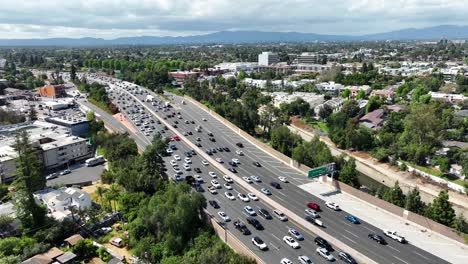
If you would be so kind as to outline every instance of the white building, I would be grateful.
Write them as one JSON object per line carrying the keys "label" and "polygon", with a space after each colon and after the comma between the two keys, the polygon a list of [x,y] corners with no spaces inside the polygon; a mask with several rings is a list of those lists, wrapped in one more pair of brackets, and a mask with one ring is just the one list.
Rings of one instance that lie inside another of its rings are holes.
{"label": "white building", "polygon": [[298,65],[299,64],[316,64],[318,61],[318,54],[316,53],[308,52],[304,52],[297,56]]}
{"label": "white building", "polygon": [[315,108],[318,105],[322,104],[324,101],[324,95],[314,94],[316,93],[296,92],[290,94],[286,92],[279,92],[267,93],[265,92],[264,94],[272,96],[273,100],[274,106],[278,107],[283,103],[291,103],[296,100],[296,99],[301,98],[305,101],[310,104],[311,109]]}
{"label": "white building", "polygon": [[232,72],[238,72],[241,70],[243,70],[247,72],[254,71],[258,69],[258,63],[254,62],[224,62],[214,66],[215,69],[220,70],[224,70]]}
{"label": "white building", "polygon": [[325,105],[329,106],[333,111],[333,112],[337,112],[340,111],[342,106],[346,100],[347,99],[345,99],[341,97],[335,97],[337,98],[332,98],[332,99],[325,102],[314,107],[314,112],[318,117],[319,112],[321,109],[321,108],[325,107]]}
{"label": "white building", "polygon": [[76,188],[69,188],[53,189],[49,188],[49,189],[42,190],[35,193],[34,194],[35,199],[46,206],[48,211],[48,215],[58,220],[61,220],[72,217],[72,213],[69,208],[82,209],[89,208],[92,204],[90,195]]}
{"label": "white building", "polygon": [[468,99],[468,97],[466,97],[462,94],[452,94],[436,92],[429,92],[429,94],[433,99],[437,100],[451,103],[455,104],[457,103]]}
{"label": "white building", "polygon": [[267,66],[278,63],[279,61],[279,57],[276,53],[270,52],[262,52],[262,53],[258,55],[258,65],[261,66]]}
{"label": "white building", "polygon": [[340,91],[344,89],[344,86],[341,84],[331,81],[329,82],[324,82],[316,84],[317,89],[321,90],[321,91],[336,95],[340,93]]}
{"label": "white building", "polygon": [[259,88],[266,88],[267,84],[267,82],[266,80],[254,79],[250,78],[246,78],[243,80],[245,84],[251,86]]}
{"label": "white building", "polygon": [[296,68],[295,72],[298,73],[308,73],[315,72],[320,73],[331,69],[333,65],[331,64],[314,64],[306,63],[296,64]]}

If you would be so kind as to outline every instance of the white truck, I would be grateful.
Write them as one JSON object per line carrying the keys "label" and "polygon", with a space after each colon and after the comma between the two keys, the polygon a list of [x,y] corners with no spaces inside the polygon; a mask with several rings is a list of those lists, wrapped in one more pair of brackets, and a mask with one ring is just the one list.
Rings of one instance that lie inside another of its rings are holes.
{"label": "white truck", "polygon": [[384,231],[383,229],[383,233],[387,236],[400,243],[404,243],[406,242],[405,238],[397,233],[396,231],[390,230],[385,229]]}
{"label": "white truck", "polygon": [[148,94],[146,97],[146,101],[149,102],[153,102],[155,98],[154,97],[154,96]]}

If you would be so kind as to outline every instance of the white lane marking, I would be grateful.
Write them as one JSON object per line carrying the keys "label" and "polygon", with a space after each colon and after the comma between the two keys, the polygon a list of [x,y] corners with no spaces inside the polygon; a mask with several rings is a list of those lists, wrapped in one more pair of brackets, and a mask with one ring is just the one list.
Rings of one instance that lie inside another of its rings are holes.
{"label": "white lane marking", "polygon": [[396,256],[392,256],[404,263],[409,264],[409,263]]}
{"label": "white lane marking", "polygon": [[376,232],[374,230],[369,228],[365,226],[362,227],[372,232]]}
{"label": "white lane marking", "polygon": [[287,197],[287,195],[283,194],[283,193],[279,191],[276,193],[283,195],[281,196]]}
{"label": "white lane marking", "polygon": [[285,200],[280,197],[276,197],[276,198],[282,200],[280,201],[287,202]]}
{"label": "white lane marking", "polygon": [[[429,260],[427,257],[415,251],[413,251],[414,253],[427,260]],[[465,257],[468,257],[468,255],[465,255]]]}
{"label": "white lane marking", "polygon": [[277,236],[272,233],[271,234],[272,236],[278,240],[281,241],[281,239],[277,237]]}
{"label": "white lane marking", "polygon": [[270,241],[270,245],[274,248],[279,251],[279,247],[277,247],[272,243]]}
{"label": "white lane marking", "polygon": [[359,236],[355,234],[354,233],[349,231],[345,229],[344,231],[352,235],[357,238],[359,238]]}
{"label": "white lane marking", "polygon": [[340,235],[353,243],[355,243],[355,244],[357,243],[353,240],[342,234]]}
{"label": "white lane marking", "polygon": [[397,249],[392,246],[389,245],[388,247],[398,252],[402,252],[401,251]]}

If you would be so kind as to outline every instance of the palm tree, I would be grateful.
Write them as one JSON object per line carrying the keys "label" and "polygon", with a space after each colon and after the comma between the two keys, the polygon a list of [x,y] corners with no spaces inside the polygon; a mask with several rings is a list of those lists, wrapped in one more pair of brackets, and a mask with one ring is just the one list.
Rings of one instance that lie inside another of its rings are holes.
{"label": "palm tree", "polygon": [[103,204],[103,195],[109,190],[101,186],[98,186],[96,190],[96,192],[99,197],[100,203]]}
{"label": "palm tree", "polygon": [[114,211],[114,209],[117,210],[115,201],[117,200],[118,195],[120,191],[118,185],[114,184],[112,184],[109,190],[108,196],[109,202],[110,202],[114,201],[114,207],[112,207],[112,202],[111,205],[111,210]]}

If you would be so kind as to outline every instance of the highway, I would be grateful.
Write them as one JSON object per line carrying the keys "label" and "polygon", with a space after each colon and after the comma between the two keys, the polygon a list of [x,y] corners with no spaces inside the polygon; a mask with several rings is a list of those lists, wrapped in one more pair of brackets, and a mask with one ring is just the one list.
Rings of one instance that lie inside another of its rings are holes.
{"label": "highway", "polygon": [[[260,177],[262,182],[252,184],[258,189],[265,187],[269,188],[273,194],[271,198],[298,215],[306,216],[304,211],[307,202],[315,202],[322,206],[321,219],[326,225],[324,231],[375,261],[379,263],[448,263],[443,260],[410,244],[401,244],[386,237],[387,245],[380,245],[369,239],[367,235],[373,232],[383,234],[379,229],[364,222],[359,225],[350,224],[345,218],[347,212],[343,211],[336,212],[325,207],[324,202],[317,197],[307,193],[297,186],[309,181],[303,175],[255,147],[197,106],[187,101],[185,105],[181,104],[182,98],[171,96],[176,103],[174,111],[180,112],[182,119],[174,118],[166,119],[172,123],[177,120],[177,130],[181,132],[192,132],[194,136],[187,136],[191,142],[196,143],[196,137],[200,137],[202,146],[201,151],[210,148],[226,147],[230,148],[232,152],[218,152],[213,155],[214,158],[222,158],[226,163],[233,158],[238,158],[241,163],[237,168],[237,176],[247,176],[256,175]],[[279,263],[281,258],[286,257],[296,262],[298,254],[305,254],[312,258],[315,263],[322,263],[326,261],[316,254],[313,242],[314,235],[294,223],[289,222],[283,223],[276,219],[267,221],[261,218],[261,221],[266,227],[264,231],[254,231],[252,226],[248,225],[250,230],[257,234],[269,244],[270,250],[266,252],[260,252],[250,242],[250,236],[246,237],[240,234],[237,230],[233,230],[232,224],[228,224],[228,229],[257,254],[267,263]],[[228,201],[224,195],[224,188],[215,196],[231,219],[241,218],[245,220],[246,217],[243,212],[242,201]],[[305,236],[305,240],[300,243],[303,248],[294,250],[283,243],[281,239],[287,232],[287,227],[293,227]],[[273,190],[269,183],[273,181],[278,181],[278,176],[286,176],[291,183],[282,184],[283,188],[279,190]],[[205,182],[209,181],[206,169],[199,165],[199,157],[193,157],[194,167],[201,167]],[[235,152],[237,142],[242,142],[245,156],[238,156]],[[188,148],[183,142],[177,142],[181,149],[179,155],[184,158],[183,153]],[[271,212],[273,208],[261,202],[252,202],[248,202],[267,209]],[[243,188],[234,184],[234,190],[238,192],[247,193]],[[217,142],[210,142],[207,130],[211,132]],[[195,127],[201,124],[203,128],[201,133],[195,132]],[[212,194],[205,192],[206,200],[213,200]],[[216,211],[208,205],[209,212],[216,216]],[[261,167],[252,166],[254,161],[261,162]],[[158,112],[160,119],[168,113],[164,112]],[[185,125],[185,120],[195,121],[195,124],[189,123]],[[137,95],[141,101],[147,95]],[[150,103],[145,103],[147,107],[155,108]],[[219,171],[213,169],[217,174],[222,175]],[[220,184],[225,182],[219,179]]]}

